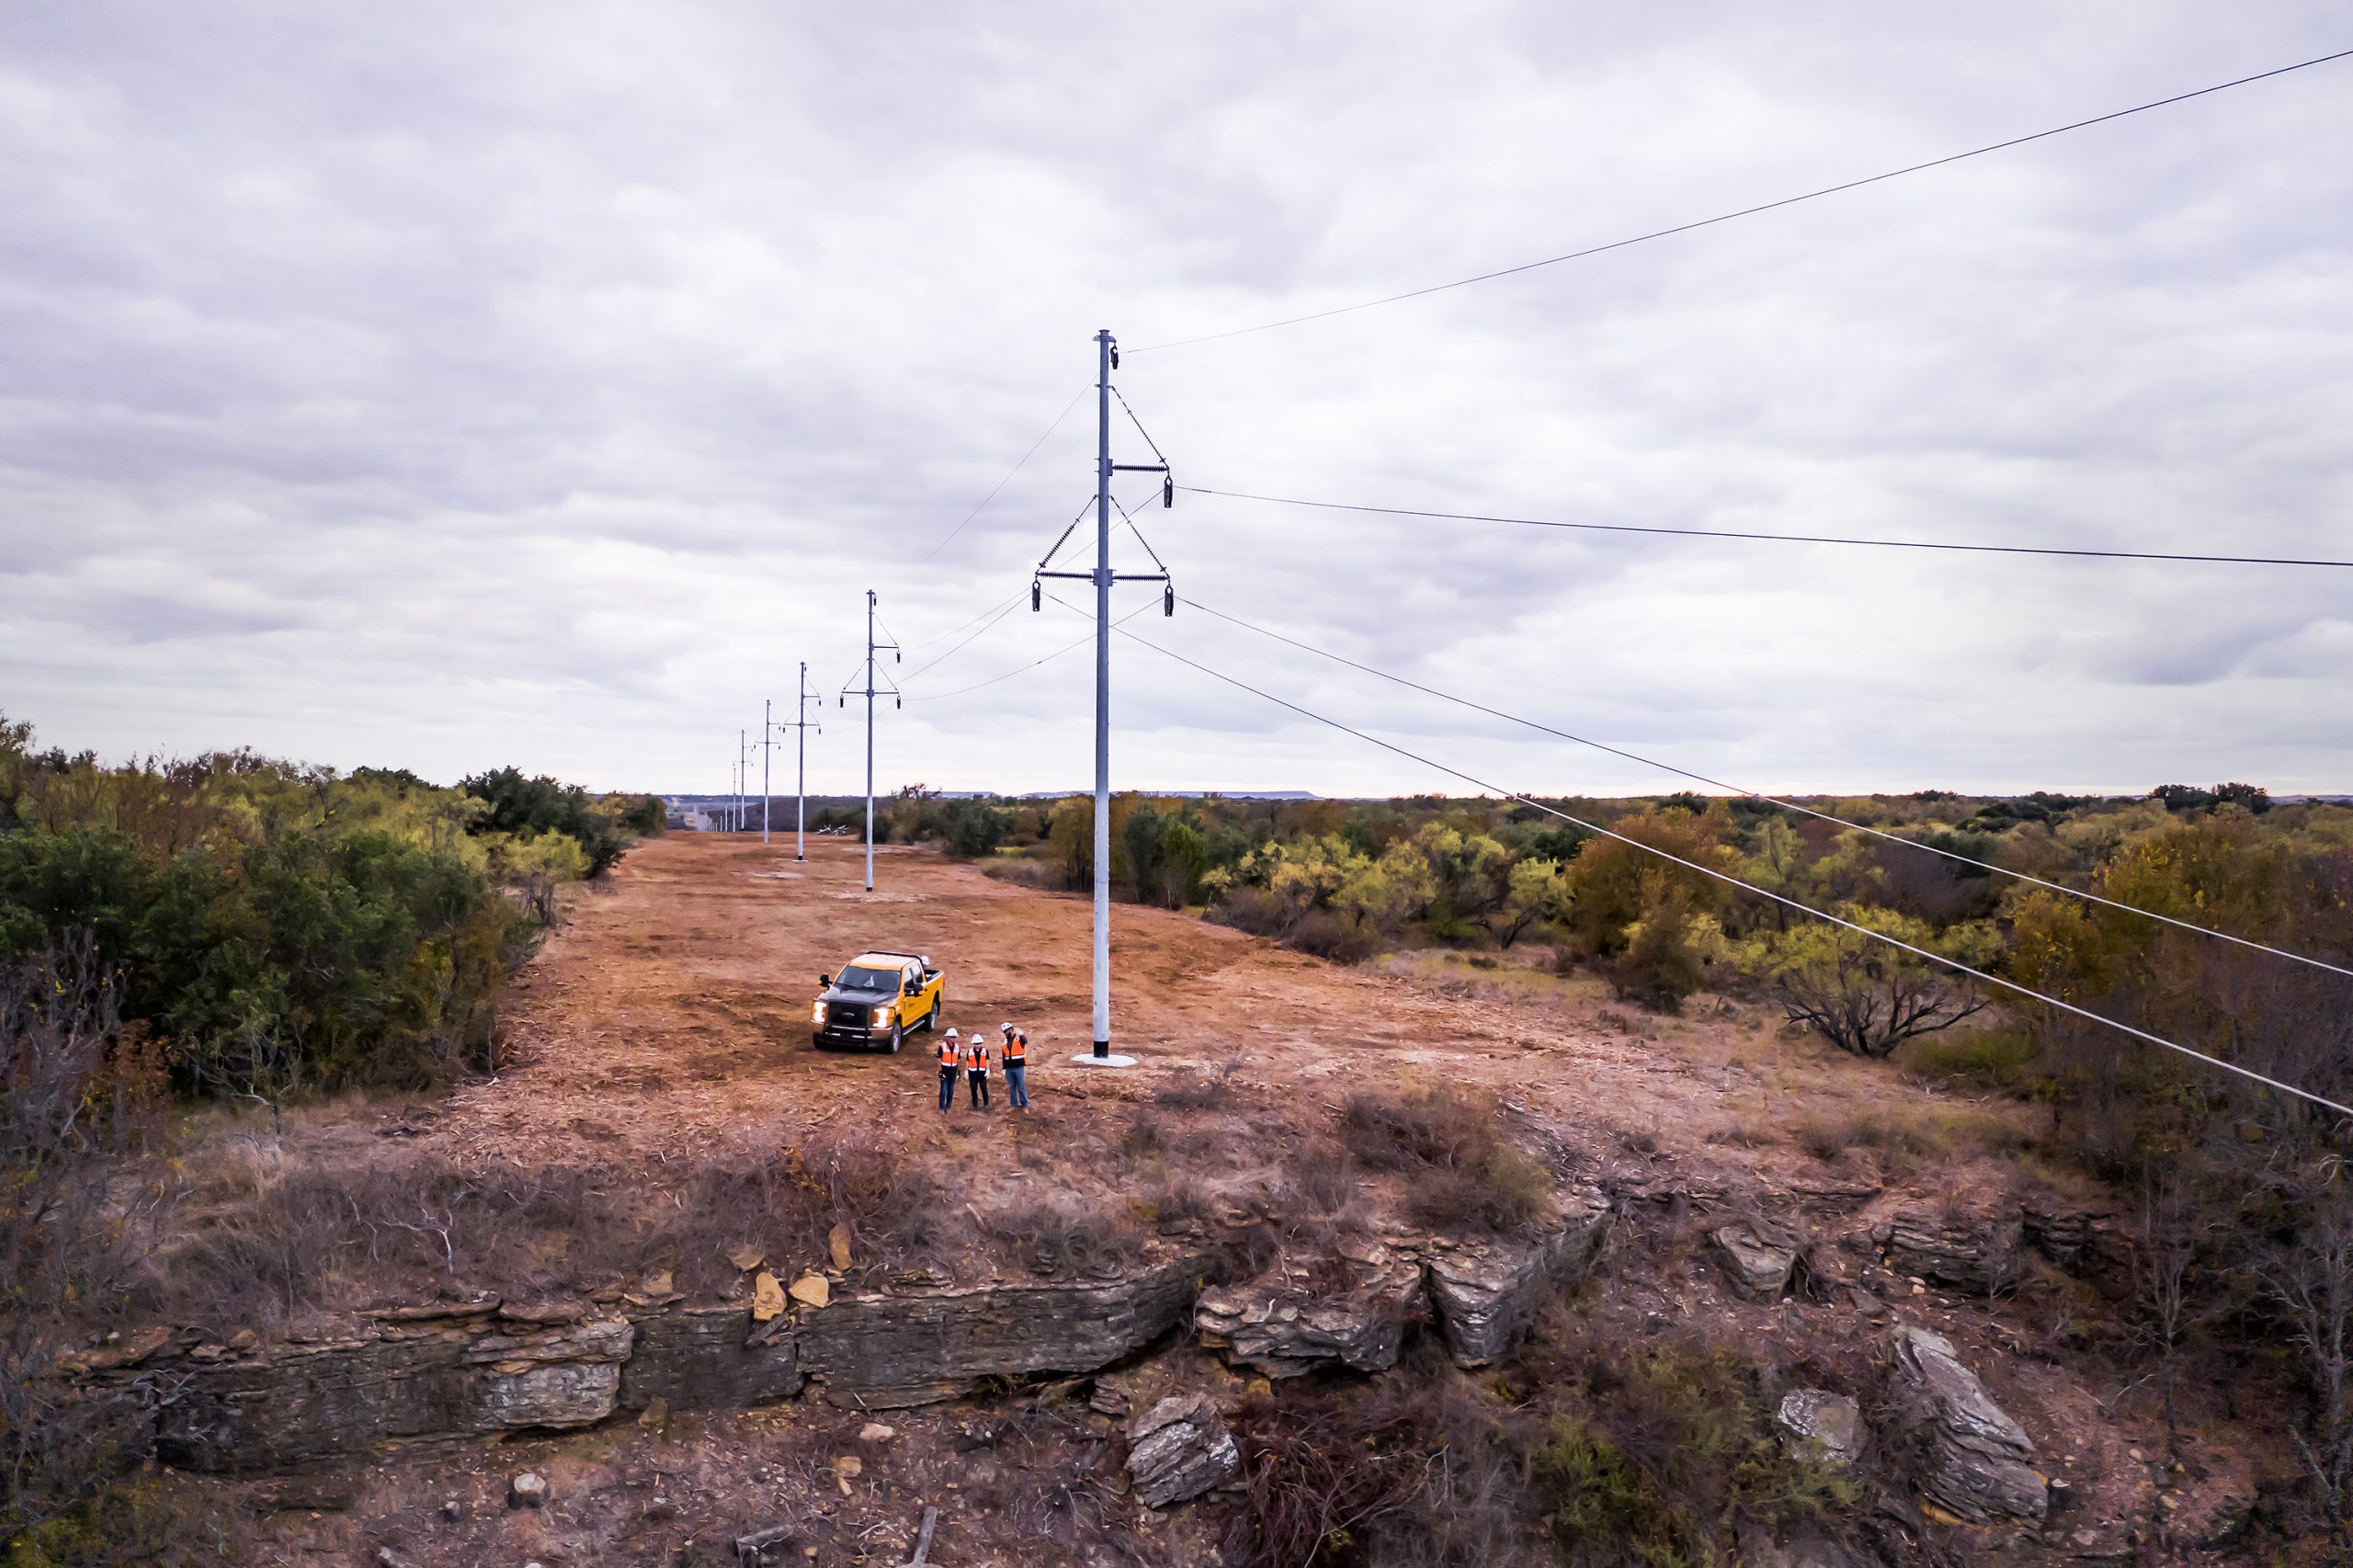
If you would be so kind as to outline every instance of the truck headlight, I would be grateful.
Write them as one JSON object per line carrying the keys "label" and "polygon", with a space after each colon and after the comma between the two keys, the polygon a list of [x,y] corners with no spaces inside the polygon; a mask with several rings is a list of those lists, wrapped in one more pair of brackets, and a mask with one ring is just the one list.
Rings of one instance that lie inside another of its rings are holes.
{"label": "truck headlight", "polygon": [[825,1007],[821,1000],[813,1006],[813,1025],[822,1026],[826,1020]]}

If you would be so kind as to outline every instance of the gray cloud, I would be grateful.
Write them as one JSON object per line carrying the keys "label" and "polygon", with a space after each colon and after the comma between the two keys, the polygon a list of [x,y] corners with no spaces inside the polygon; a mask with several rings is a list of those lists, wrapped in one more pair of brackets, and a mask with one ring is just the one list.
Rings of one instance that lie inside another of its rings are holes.
{"label": "gray cloud", "polygon": [[[1938,15],[1706,6],[1657,15],[1519,6],[1222,7],[1126,16],[1072,6],[796,12],[718,4],[301,13],[274,6],[20,6],[0,31],[0,700],[60,743],[114,754],[244,743],[337,764],[397,761],[442,776],[509,759],[610,787],[718,788],[736,730],[808,660],[830,694],[857,663],[866,586],[911,643],[1012,596],[1091,486],[1086,404],[928,567],[916,564],[1086,381],[1098,324],[1130,346],[1121,384],[1186,480],[1224,489],[1607,521],[2245,552],[2352,555],[2353,316],[2341,66],[1756,219],[1419,301],[1197,347],[1134,350],[1570,249],[2321,51],[2336,41],[2326,7],[1988,7]],[[2137,787],[2254,776],[2282,789],[2353,787],[2345,585],[2330,574],[1960,559],[1583,536],[1187,498],[1137,517],[1188,595],[1414,677],[1768,788]],[[1128,783],[1411,791],[1442,782],[1125,644],[1117,649],[1118,775]],[[1133,630],[1504,782],[1562,792],[1664,787],[1658,777],[1373,683],[1195,614]],[[884,713],[884,783],[1068,788],[1088,775],[1086,651],[960,698]],[[1020,609],[908,688],[952,691],[1043,657],[1085,628]],[[835,709],[814,782],[855,783],[854,714]]]}

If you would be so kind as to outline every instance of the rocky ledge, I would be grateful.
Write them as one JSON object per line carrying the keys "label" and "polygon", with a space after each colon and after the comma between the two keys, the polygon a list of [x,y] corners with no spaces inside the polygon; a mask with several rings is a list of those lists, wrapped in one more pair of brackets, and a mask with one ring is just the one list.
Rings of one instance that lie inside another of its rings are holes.
{"label": "rocky ledge", "polygon": [[659,1400],[670,1410],[740,1408],[792,1397],[812,1385],[838,1403],[878,1408],[959,1397],[987,1378],[1095,1371],[1136,1354],[1178,1326],[1198,1289],[1203,1265],[1188,1256],[1110,1282],[1003,1284],[842,1296],[760,1324],[740,1306],[688,1307],[673,1301],[627,1316],[600,1307],[506,1306],[494,1300],[383,1312],[346,1337],[233,1349],[166,1335],[142,1343],[143,1355],[76,1369],[82,1396],[108,1403],[122,1451],[199,1471],[254,1472],[291,1469],[365,1452],[387,1442],[585,1426]]}
{"label": "rocky ledge", "polygon": [[1438,1237],[1387,1245],[1374,1241],[1342,1245],[1343,1278],[1302,1279],[1281,1267],[1247,1284],[1204,1291],[1195,1315],[1203,1344],[1234,1363],[1282,1379],[1336,1364],[1369,1373],[1393,1366],[1408,1325],[1433,1318],[1455,1362],[1468,1369],[1487,1364],[1506,1351],[1547,1298],[1594,1264],[1610,1210],[1610,1201],[1596,1189],[1575,1187],[1558,1195],[1559,1217],[1532,1234],[1459,1242]]}
{"label": "rocky ledge", "polygon": [[1209,1259],[1184,1256],[1108,1282],[971,1285],[905,1281],[885,1292],[756,1293],[754,1305],[688,1305],[665,1290],[609,1302],[505,1303],[494,1299],[383,1311],[338,1335],[262,1346],[248,1334],[222,1346],[157,1328],[65,1369],[79,1397],[104,1403],[120,1452],[208,1472],[267,1472],[326,1462],[402,1442],[593,1426],[626,1410],[744,1408],[810,1393],[852,1408],[882,1409],[955,1399],[989,1379],[1097,1372],[1139,1355],[1194,1316],[1203,1344],[1277,1378],[1330,1365],[1373,1372],[1393,1365],[1409,1328],[1432,1320],[1457,1362],[1478,1367],[1503,1354],[1549,1295],[1593,1261],[1609,1203],[1597,1192],[1573,1188],[1561,1200],[1562,1218],[1534,1235],[1459,1242],[1435,1237],[1361,1242],[1304,1274],[1280,1268],[1245,1285],[1202,1290]]}

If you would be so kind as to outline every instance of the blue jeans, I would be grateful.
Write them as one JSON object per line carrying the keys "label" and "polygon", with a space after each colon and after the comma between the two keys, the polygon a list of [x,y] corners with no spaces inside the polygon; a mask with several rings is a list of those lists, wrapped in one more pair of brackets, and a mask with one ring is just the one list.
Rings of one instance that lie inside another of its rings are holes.
{"label": "blue jeans", "polygon": [[941,1067],[940,1072],[939,1109],[945,1111],[952,1108],[958,1071],[955,1067]]}
{"label": "blue jeans", "polygon": [[1026,1090],[1026,1062],[1009,1062],[1005,1065],[1009,1103],[1012,1108],[1027,1108],[1029,1104]]}

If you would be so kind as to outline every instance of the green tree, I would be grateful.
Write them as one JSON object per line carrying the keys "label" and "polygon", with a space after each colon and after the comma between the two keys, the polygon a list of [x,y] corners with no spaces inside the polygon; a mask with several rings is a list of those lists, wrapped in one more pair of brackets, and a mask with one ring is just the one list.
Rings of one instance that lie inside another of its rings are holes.
{"label": "green tree", "polygon": [[1655,1011],[1676,1012],[1684,999],[1702,986],[1704,973],[1697,938],[1702,931],[1713,935],[1714,918],[1698,912],[1693,890],[1688,879],[1673,876],[1667,867],[1643,869],[1638,879],[1639,918],[1626,926],[1624,945],[1609,961],[1608,971],[1617,995]]}
{"label": "green tree", "polygon": [[[1984,1009],[1989,1003],[1972,983],[1933,961],[1846,927],[1805,918],[1786,931],[1761,937],[1745,949],[1745,967],[1774,988],[1790,1020],[1804,1024],[1841,1049],[1866,1058],[1883,1058],[1906,1040],[1947,1029]],[[1873,932],[1979,968],[1997,952],[2000,939],[1989,925],[1971,921],[1940,933],[1920,919],[1874,906],[1849,903],[1836,912]]]}
{"label": "green tree", "polygon": [[[1730,824],[1729,812],[1720,802],[1700,815],[1675,809],[1631,813],[1611,825],[1624,838],[1604,838],[1588,845],[1567,868],[1571,903],[1566,924],[1577,947],[1588,957],[1606,960],[1624,950],[1631,940],[1631,928],[1655,908],[1681,920],[1699,914],[1713,915],[1722,901],[1722,884],[1698,871],[1677,866],[1649,851],[1657,850],[1696,866],[1730,868],[1735,858],[1721,840]],[[1683,889],[1683,897],[1670,904],[1661,891],[1669,882]],[[1666,939],[1654,932],[1654,942]]]}
{"label": "green tree", "polygon": [[1510,868],[1506,899],[1490,922],[1490,928],[1506,950],[1530,928],[1561,921],[1567,914],[1571,903],[1569,886],[1559,861],[1531,858],[1520,859]]}
{"label": "green tree", "polygon": [[628,847],[629,838],[584,790],[544,775],[528,778],[509,766],[462,779],[459,788],[484,802],[487,808],[473,829],[480,834],[560,831],[578,840],[588,858],[591,875],[602,873],[617,863]]}
{"label": "green tree", "polygon": [[990,856],[1005,839],[1007,829],[1006,814],[995,806],[974,798],[949,801],[940,812],[944,842],[950,855],[964,860]]}

